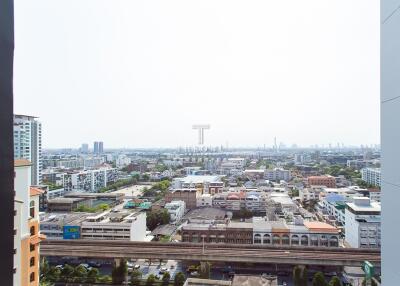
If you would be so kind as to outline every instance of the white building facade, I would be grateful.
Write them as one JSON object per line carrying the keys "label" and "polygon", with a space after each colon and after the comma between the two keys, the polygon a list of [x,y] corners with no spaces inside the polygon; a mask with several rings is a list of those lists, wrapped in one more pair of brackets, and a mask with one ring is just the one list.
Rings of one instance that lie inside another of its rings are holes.
{"label": "white building facade", "polygon": [[380,248],[381,244],[381,208],[380,203],[372,201],[366,197],[355,197],[353,203],[348,203],[345,212],[345,240],[351,247],[358,248]]}
{"label": "white building facade", "polygon": [[277,168],[273,169],[269,169],[265,170],[264,177],[266,179],[272,181],[278,181],[283,180],[287,182],[291,180],[291,174],[290,170],[285,170],[280,168]]}
{"label": "white building facade", "polygon": [[362,178],[362,180],[372,185],[377,186],[381,186],[381,172],[380,168],[365,168],[361,170]]}
{"label": "white building facade", "polygon": [[170,216],[170,222],[173,223],[178,223],[182,218],[184,216],[186,207],[185,206],[185,202],[181,200],[177,200],[169,203],[165,204],[164,208],[167,209],[168,212]]}

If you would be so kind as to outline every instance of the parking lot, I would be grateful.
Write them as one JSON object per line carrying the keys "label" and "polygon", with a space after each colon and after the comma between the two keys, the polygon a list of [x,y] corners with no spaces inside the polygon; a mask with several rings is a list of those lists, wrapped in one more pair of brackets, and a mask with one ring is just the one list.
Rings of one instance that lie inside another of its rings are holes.
{"label": "parking lot", "polygon": [[[139,266],[138,270],[143,274],[142,278],[147,279],[148,276],[152,274],[161,279],[164,271],[165,272],[166,271],[170,273],[171,277],[172,280],[176,274],[177,273],[181,271],[184,272],[184,271],[181,264],[174,260],[163,261],[161,262],[156,260],[152,261],[141,259],[137,260],[133,260],[131,261],[133,268],[137,268],[137,266],[135,267],[135,265]],[[129,267],[129,271],[131,272],[131,267]]]}

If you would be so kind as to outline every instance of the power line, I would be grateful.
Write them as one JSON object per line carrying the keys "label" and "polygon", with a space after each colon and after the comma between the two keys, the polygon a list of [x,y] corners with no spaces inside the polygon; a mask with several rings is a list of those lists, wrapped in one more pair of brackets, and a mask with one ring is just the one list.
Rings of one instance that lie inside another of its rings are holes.
{"label": "power line", "polygon": [[397,96],[395,97],[381,101],[381,103],[384,103],[395,100],[396,99],[400,98],[400,96]]}
{"label": "power line", "polygon": [[400,5],[392,11],[383,21],[382,24],[385,24],[396,12],[400,9]]}

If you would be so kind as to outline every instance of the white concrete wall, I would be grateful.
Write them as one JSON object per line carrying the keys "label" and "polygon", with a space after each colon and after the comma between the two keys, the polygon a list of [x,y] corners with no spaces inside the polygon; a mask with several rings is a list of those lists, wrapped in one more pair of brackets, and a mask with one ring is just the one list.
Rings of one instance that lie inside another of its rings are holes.
{"label": "white concrete wall", "polygon": [[382,250],[382,285],[398,285],[400,278],[400,272],[398,269],[398,259],[400,252],[398,245],[398,239],[400,232],[398,225],[398,214],[400,198],[400,174],[398,166],[400,159],[400,134],[399,130],[400,114],[400,78],[400,13],[398,0],[382,0],[381,3],[381,128],[382,164],[382,229],[383,233]]}
{"label": "white concrete wall", "polygon": [[[28,221],[29,213],[29,209],[30,193],[29,188],[31,184],[31,166],[25,166],[21,167],[15,167],[15,176],[14,183],[15,185],[16,199],[23,201],[23,205],[21,209],[21,221],[26,222]],[[22,223],[20,229],[22,238],[25,236],[30,234],[27,223]]]}

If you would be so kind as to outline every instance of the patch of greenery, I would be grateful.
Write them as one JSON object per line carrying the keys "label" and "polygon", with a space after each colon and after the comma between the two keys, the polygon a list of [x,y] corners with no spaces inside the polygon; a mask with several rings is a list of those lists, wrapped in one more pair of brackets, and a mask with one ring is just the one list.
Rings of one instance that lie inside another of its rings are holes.
{"label": "patch of greenery", "polygon": [[122,179],[106,187],[101,188],[101,189],[98,191],[102,193],[110,191],[119,189],[120,188],[137,184],[139,179],[137,175],[135,175],[128,179]]}
{"label": "patch of greenery", "polygon": [[74,209],[75,212],[88,212],[93,213],[107,210],[111,207],[107,204],[103,203],[101,204],[100,204],[95,207],[89,207],[85,205],[81,205]]}

